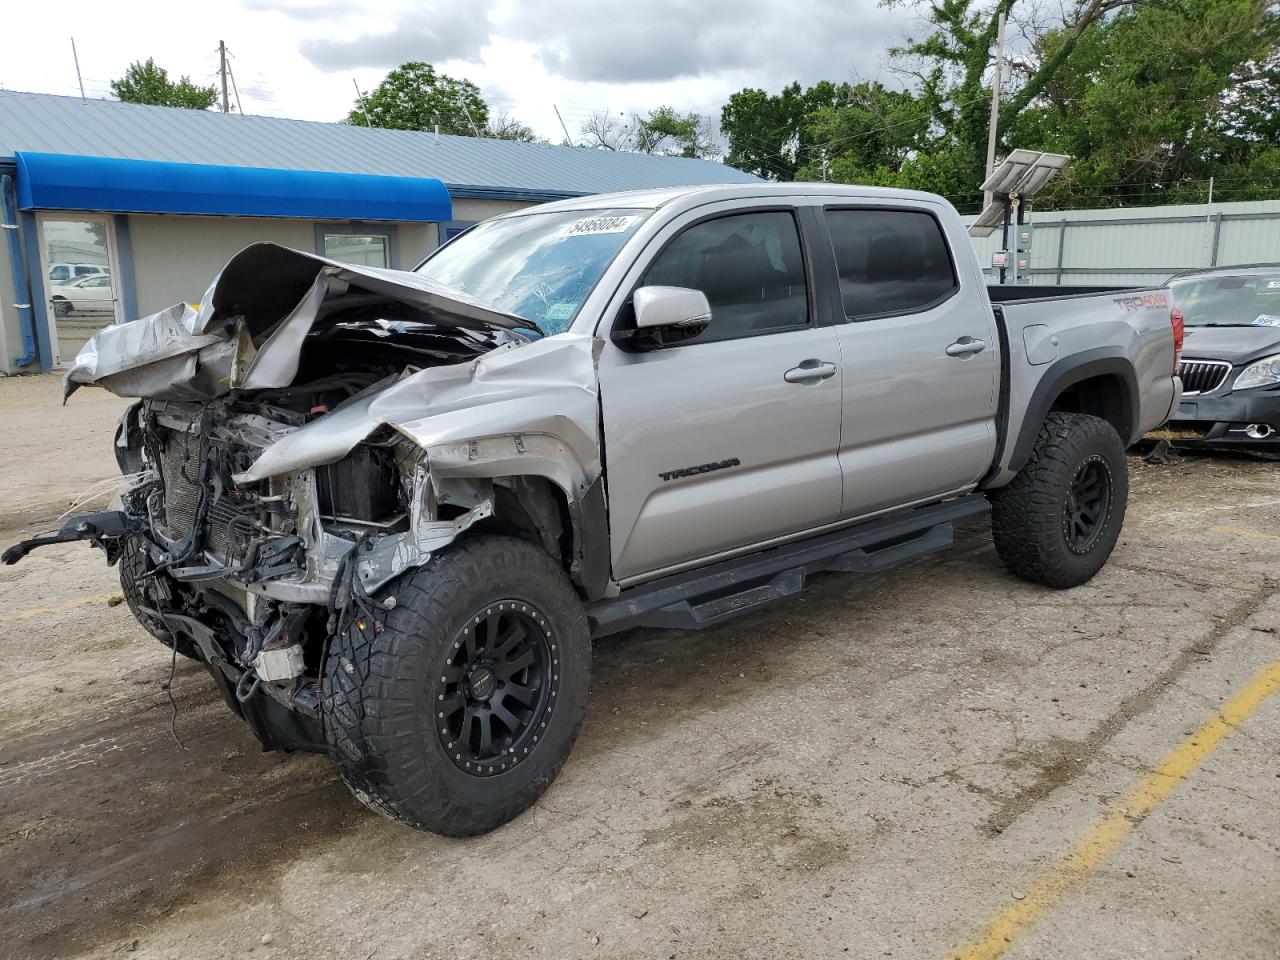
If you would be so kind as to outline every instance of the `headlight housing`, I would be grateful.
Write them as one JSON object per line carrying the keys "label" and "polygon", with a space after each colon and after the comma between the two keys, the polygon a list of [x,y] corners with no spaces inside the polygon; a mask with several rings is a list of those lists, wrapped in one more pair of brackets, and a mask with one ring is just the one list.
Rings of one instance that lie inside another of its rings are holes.
{"label": "headlight housing", "polygon": [[1236,379],[1233,388],[1237,390],[1265,386],[1280,383],[1280,354],[1262,359],[1247,366]]}

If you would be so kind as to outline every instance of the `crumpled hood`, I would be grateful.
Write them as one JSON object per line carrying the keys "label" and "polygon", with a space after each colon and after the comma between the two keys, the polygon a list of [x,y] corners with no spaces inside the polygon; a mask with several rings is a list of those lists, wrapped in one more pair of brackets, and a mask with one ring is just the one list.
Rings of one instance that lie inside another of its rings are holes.
{"label": "crumpled hood", "polygon": [[516,348],[498,348],[471,362],[425,369],[375,385],[321,417],[295,429],[265,449],[247,471],[232,478],[241,484],[339,460],[379,427],[389,426],[427,450],[440,445],[511,434],[539,435],[555,438],[581,467],[589,480],[601,472],[597,435],[598,395],[596,364],[604,342],[588,335],[565,333]]}
{"label": "crumpled hood", "polygon": [[1237,365],[1280,352],[1280,327],[1259,326],[1207,327],[1187,326],[1182,357],[1192,359],[1215,359],[1227,361]]}
{"label": "crumpled hood", "polygon": [[288,386],[295,374],[303,338],[323,322],[330,307],[357,288],[361,293],[384,296],[422,309],[436,326],[473,331],[540,331],[532,322],[497,309],[462,292],[412,272],[352,265],[264,241],[248,246],[235,255],[219,273],[197,306],[178,304],[140,320],[104,328],[94,335],[78,354],[64,381],[67,397],[82,385],[99,385],[122,396],[188,400],[213,398],[235,388],[256,389]]}

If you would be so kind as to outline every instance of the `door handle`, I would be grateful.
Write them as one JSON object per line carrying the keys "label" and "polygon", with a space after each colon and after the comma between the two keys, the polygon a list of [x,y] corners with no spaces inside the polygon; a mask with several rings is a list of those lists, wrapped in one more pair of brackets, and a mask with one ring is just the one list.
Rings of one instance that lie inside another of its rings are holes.
{"label": "door handle", "polygon": [[795,367],[788,370],[784,373],[784,380],[789,383],[807,384],[830,378],[838,371],[835,364],[812,358],[803,361]]}
{"label": "door handle", "polygon": [[962,336],[958,340],[947,346],[945,351],[948,356],[964,358],[975,355],[985,349],[986,345],[984,341],[967,336]]}

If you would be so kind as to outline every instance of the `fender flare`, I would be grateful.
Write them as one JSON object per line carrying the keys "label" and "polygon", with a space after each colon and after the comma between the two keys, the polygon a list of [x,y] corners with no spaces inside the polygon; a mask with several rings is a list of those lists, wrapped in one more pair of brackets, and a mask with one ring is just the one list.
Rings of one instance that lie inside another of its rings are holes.
{"label": "fender flare", "polygon": [[564,441],[550,434],[530,433],[513,433],[459,442],[448,442],[429,446],[426,451],[431,474],[443,479],[468,478],[537,477],[548,481],[562,493],[568,507],[574,555],[570,558],[569,573],[588,601],[603,598],[608,591],[612,577],[608,537],[608,521],[603,474],[598,471],[592,478],[572,454]]}
{"label": "fender flare", "polygon": [[1100,347],[1060,359],[1050,366],[1033,391],[1010,456],[1008,469],[1015,474],[1028,461],[1040,430],[1054,403],[1066,390],[1078,383],[1099,376],[1116,376],[1124,386],[1127,420],[1121,438],[1126,447],[1138,438],[1132,434],[1140,425],[1139,394],[1136,371],[1130,359],[1112,347]]}

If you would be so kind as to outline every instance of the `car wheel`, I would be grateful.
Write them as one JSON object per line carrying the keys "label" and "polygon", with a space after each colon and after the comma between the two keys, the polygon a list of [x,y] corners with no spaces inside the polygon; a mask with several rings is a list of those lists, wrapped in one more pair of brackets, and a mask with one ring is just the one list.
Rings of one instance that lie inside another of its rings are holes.
{"label": "car wheel", "polygon": [[144,576],[150,569],[150,562],[143,544],[137,537],[131,536],[123,542],[119,559],[119,578],[124,599],[134,617],[145,630],[170,649],[175,649],[180,655],[195,660],[201,660],[199,648],[192,640],[184,636],[174,637],[162,622],[144,612],[142,608],[157,609],[157,602],[153,595],[160,587],[160,577],[167,577],[163,575],[143,581]]}
{"label": "car wheel", "polygon": [[492,830],[526,810],[550,785],[570,752],[585,713],[590,677],[590,640],[584,608],[563,569],[546,553],[524,540],[484,536],[461,541],[392,583],[383,594],[377,621],[359,612],[341,634],[332,638],[323,669],[322,717],[331,754],[352,792],[371,809],[415,828],[449,836],[469,836]]}
{"label": "car wheel", "polygon": [[1057,588],[1075,587],[1091,579],[1104,565],[1118,540],[1126,509],[1128,485],[1124,446],[1114,427],[1102,418],[1077,413],[1053,412],[1045,419],[1030,458],[1011,483],[992,494],[994,543],[999,556],[1010,571],[1025,580]]}
{"label": "car wheel", "polygon": [[68,300],[57,298],[53,298],[53,309],[56,317],[64,317],[69,315],[74,310],[72,305]]}

